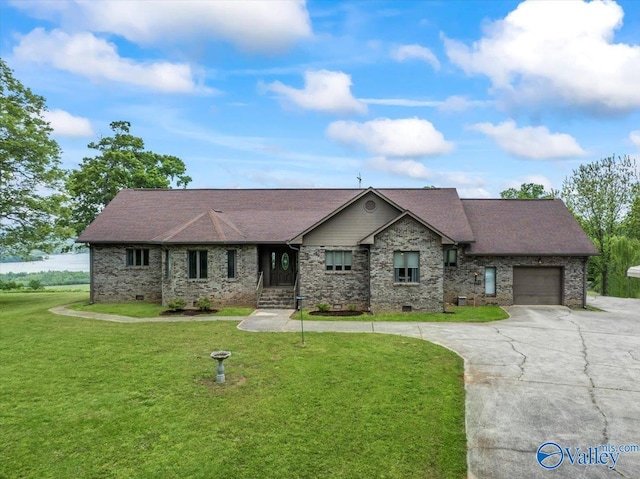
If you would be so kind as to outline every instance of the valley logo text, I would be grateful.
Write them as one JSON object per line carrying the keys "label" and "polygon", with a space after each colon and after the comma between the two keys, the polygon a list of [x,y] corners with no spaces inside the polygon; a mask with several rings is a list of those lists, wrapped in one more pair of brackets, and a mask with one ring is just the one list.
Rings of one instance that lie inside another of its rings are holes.
{"label": "valley logo text", "polygon": [[607,444],[585,448],[577,447],[562,447],[554,442],[545,442],[538,447],[536,455],[536,459],[541,467],[550,470],[558,468],[565,460],[572,465],[589,466],[606,466],[610,469],[614,469],[619,459],[621,454],[637,453],[640,452],[640,448],[637,444],[633,445],[621,445]]}

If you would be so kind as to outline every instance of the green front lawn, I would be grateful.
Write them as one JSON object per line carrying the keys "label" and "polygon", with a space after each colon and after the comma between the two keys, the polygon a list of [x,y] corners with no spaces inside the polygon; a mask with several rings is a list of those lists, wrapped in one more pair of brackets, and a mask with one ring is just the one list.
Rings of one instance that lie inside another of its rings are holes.
{"label": "green front lawn", "polygon": [[[108,314],[112,314],[128,316],[138,318],[147,318],[158,317],[162,312],[167,310],[167,307],[158,304],[141,302],[113,303],[107,303],[91,304],[86,301],[69,306],[71,309],[85,311]],[[253,312],[253,308],[243,307],[223,307],[215,313],[208,313],[213,316],[248,316]]]}
{"label": "green front lawn", "polygon": [[[297,333],[249,333],[238,330],[233,322],[190,322],[122,324],[53,315],[46,310],[53,306],[86,300],[87,293],[0,294],[0,477],[15,478],[156,478],[160,477],[219,478],[444,478],[466,477],[463,368],[462,359],[448,350],[425,341],[395,336],[363,334],[307,333],[304,348]],[[215,365],[208,355],[219,348],[233,351],[226,363],[227,383],[215,384]]]}
{"label": "green front lawn", "polygon": [[[332,316],[310,315],[308,310],[303,311],[303,320],[336,321],[364,321],[369,322],[373,321],[404,322],[487,322],[506,319],[510,316],[500,307],[493,305],[485,306],[447,306],[447,313],[404,313],[400,312],[394,313],[366,314],[355,316]],[[300,319],[300,313],[299,311],[291,316],[292,319]]]}

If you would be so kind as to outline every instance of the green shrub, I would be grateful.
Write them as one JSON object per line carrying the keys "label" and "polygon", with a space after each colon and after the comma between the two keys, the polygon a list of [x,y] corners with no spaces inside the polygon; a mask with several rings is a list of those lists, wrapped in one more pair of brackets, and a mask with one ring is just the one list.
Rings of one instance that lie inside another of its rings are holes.
{"label": "green shrub", "polygon": [[317,310],[321,312],[327,312],[330,310],[330,306],[328,304],[324,303],[320,303],[316,305]]}
{"label": "green shrub", "polygon": [[0,279],[0,290],[4,290],[8,291],[17,289],[21,289],[25,286],[23,284],[15,281],[4,281]]}
{"label": "green shrub", "polygon": [[28,286],[31,290],[38,290],[43,289],[43,286],[40,280],[34,279],[33,279],[29,281]]}
{"label": "green shrub", "polygon": [[349,304],[347,308],[349,312],[356,312],[358,310],[356,305],[354,304]]}
{"label": "green shrub", "polygon": [[212,308],[212,303],[210,299],[206,297],[200,297],[195,304],[195,306],[201,311],[210,311]]}
{"label": "green shrub", "polygon": [[184,299],[178,298],[173,298],[167,302],[167,306],[169,310],[174,311],[183,310],[186,306],[186,302]]}

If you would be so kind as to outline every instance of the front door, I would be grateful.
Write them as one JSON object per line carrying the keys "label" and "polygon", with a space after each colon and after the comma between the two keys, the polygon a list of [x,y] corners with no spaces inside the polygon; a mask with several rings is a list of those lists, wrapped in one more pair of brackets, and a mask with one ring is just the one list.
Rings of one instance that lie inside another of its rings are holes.
{"label": "front door", "polygon": [[269,252],[269,262],[270,286],[293,286],[295,281],[295,252],[289,248],[272,248]]}

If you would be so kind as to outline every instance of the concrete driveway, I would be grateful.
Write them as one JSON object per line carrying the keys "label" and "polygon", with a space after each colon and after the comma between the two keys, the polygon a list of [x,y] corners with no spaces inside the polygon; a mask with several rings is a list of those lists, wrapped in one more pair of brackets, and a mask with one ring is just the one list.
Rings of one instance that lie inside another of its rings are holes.
{"label": "concrete driveway", "polygon": [[[562,307],[509,307],[510,319],[494,323],[454,325],[422,324],[421,329],[424,338],[443,345],[461,354],[466,359],[466,413],[468,444],[469,474],[472,478],[529,478],[533,477],[576,478],[640,478],[640,449],[616,454],[620,446],[640,446],[640,300],[625,300],[613,298],[596,298],[589,303],[608,312],[573,311]],[[547,442],[553,443],[542,447],[538,456],[538,447]]]}

